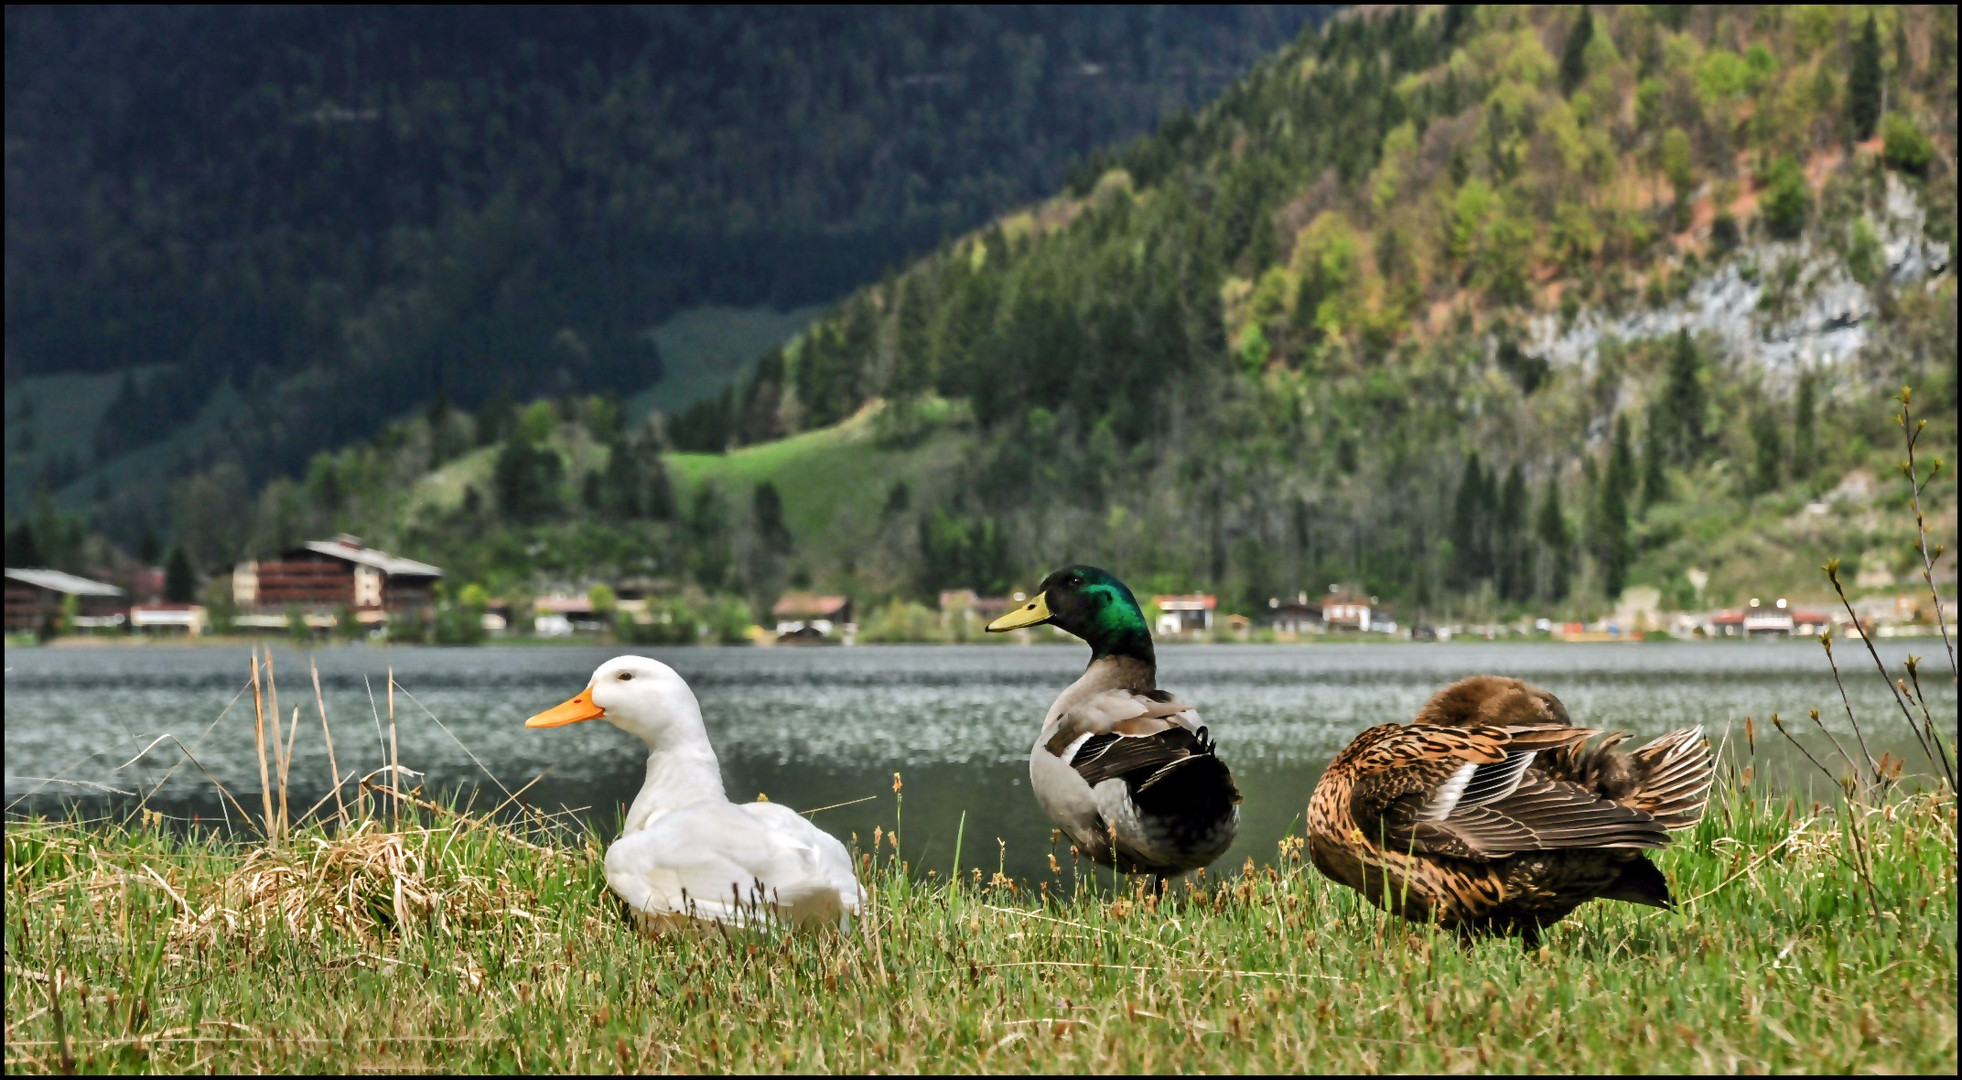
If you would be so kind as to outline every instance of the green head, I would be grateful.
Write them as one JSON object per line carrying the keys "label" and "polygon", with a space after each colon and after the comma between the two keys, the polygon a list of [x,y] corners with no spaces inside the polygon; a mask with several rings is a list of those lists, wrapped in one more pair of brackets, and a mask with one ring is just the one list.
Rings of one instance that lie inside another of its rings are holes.
{"label": "green head", "polygon": [[1093,659],[1105,656],[1127,656],[1153,663],[1155,659],[1151,637],[1144,615],[1133,594],[1118,578],[1099,568],[1075,564],[1049,573],[1026,605],[995,620],[987,629],[993,632],[1049,623],[1085,640],[1093,648]]}

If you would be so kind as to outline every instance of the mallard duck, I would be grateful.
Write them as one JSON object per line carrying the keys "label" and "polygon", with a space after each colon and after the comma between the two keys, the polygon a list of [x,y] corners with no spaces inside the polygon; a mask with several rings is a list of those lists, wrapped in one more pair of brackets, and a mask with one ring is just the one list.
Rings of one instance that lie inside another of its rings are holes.
{"label": "mallard duck", "polygon": [[1612,733],[1589,750],[1585,744],[1602,732],[1571,726],[1566,709],[1552,694],[1516,679],[1480,675],[1453,683],[1433,697],[1410,724],[1377,725],[1359,735],[1328,765],[1308,806],[1308,846],[1319,871],[1362,893],[1381,908],[1415,921],[1435,921],[1468,939],[1479,934],[1516,934],[1536,946],[1542,930],[1591,898],[1606,898],[1665,908],[1673,904],[1667,881],[1643,852],[1667,845],[1672,832],[1693,827],[1703,815],[1713,778],[1713,758],[1700,727],[1670,732],[1628,753],[1612,749],[1626,737]]}
{"label": "mallard duck", "polygon": [[771,802],[735,804],[728,800],[695,694],[675,671],[657,659],[621,655],[598,667],[586,689],[566,703],[528,718],[526,727],[552,727],[598,718],[642,739],[649,748],[645,783],[630,806],[620,838],[605,852],[605,876],[610,887],[628,906],[643,929],[679,929],[695,921],[802,925],[835,922],[844,928],[863,902],[850,857],[840,842],[786,806]]}
{"label": "mallard duck", "polygon": [[1195,710],[1157,687],[1153,640],[1133,593],[1113,575],[1092,566],[1070,566],[1050,573],[1027,604],[989,623],[990,633],[1049,623],[1085,640],[1093,650],[1085,673],[1061,693],[1047,712],[1030,757],[1030,782],[1039,803],[1077,847],[1099,864],[1155,876],[1161,890],[1167,878],[1210,864],[1229,848],[1237,829],[1240,795]]}

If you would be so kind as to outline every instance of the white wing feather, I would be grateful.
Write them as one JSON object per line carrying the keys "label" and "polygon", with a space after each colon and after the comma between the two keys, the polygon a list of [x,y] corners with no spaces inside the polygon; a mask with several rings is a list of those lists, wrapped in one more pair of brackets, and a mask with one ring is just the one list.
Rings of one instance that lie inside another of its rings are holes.
{"label": "white wing feather", "polygon": [[745,926],[759,917],[796,924],[841,920],[861,908],[862,896],[843,845],[786,807],[764,803],[740,805],[704,802],[662,815],[649,828],[623,836],[606,851],[605,867],[608,883],[633,909],[651,915],[690,915]]}

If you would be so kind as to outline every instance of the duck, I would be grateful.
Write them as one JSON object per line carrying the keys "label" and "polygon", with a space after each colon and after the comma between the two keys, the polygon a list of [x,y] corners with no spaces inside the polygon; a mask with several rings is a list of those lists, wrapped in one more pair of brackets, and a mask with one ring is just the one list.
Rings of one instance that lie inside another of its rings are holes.
{"label": "duck", "polygon": [[619,656],[599,666],[585,689],[566,702],[528,718],[527,728],[550,728],[599,718],[642,740],[649,747],[645,782],[629,807],[621,835],[605,852],[604,867],[608,886],[625,903],[641,929],[656,933],[715,923],[740,927],[800,928],[833,923],[845,931],[865,902],[850,856],[839,840],[783,804],[765,801],[737,804],[728,799],[697,699],[685,680],[668,665],[645,656]]}
{"label": "duck", "polygon": [[1307,842],[1312,862],[1323,875],[1360,892],[1378,907],[1414,922],[1434,922],[1469,943],[1487,936],[1518,936],[1526,948],[1538,948],[1545,929],[1597,897],[1670,910],[1675,905],[1667,880],[1646,855],[1701,821],[1713,783],[1714,761],[1701,727],[1675,730],[1627,752],[1615,749],[1627,736],[1600,730],[1574,727],[1562,702],[1549,692],[1517,679],[1482,674],[1457,681],[1435,694],[1409,724],[1382,724],[1362,732],[1335,757],[1314,788],[1307,811]]}
{"label": "duck", "polygon": [[1072,564],[1049,574],[1026,604],[994,620],[985,629],[996,633],[1048,623],[1084,640],[1093,652],[1084,673],[1058,696],[1045,715],[1030,756],[1030,781],[1038,803],[1077,848],[1095,862],[1124,872],[1150,874],[1161,893],[1170,879],[1212,863],[1229,848],[1237,831],[1241,795],[1195,709],[1157,686],[1153,639],[1136,599],[1120,579],[1097,567]]}

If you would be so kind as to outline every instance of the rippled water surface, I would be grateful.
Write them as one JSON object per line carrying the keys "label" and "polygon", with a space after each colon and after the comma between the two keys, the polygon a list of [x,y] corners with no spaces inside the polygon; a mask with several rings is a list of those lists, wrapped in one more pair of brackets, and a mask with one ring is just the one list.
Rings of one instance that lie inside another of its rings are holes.
{"label": "rippled water surface", "polygon": [[[815,821],[844,837],[895,824],[892,773],[904,774],[903,835],[907,855],[922,867],[947,867],[965,814],[962,863],[1029,876],[1046,863],[1050,826],[1028,792],[1027,756],[1043,712],[1088,658],[1082,645],[648,649],[689,679],[700,699],[732,798],[764,794],[801,810],[873,796],[872,801],[817,813]],[[1802,720],[1812,707],[1857,754],[1830,670],[1816,642],[1745,643],[1162,646],[1159,682],[1200,709],[1245,795],[1240,839],[1226,861],[1265,860],[1299,816],[1321,768],[1354,733],[1374,724],[1408,719],[1432,691],[1463,675],[1488,672],[1520,676],[1559,695],[1578,725],[1624,729],[1641,739],[1694,723],[1740,750],[1745,716],[1759,718],[1756,774],[1801,794],[1824,783],[1762,722],[1774,712]],[[307,663],[317,662],[341,772],[368,772],[385,762],[388,669],[397,677],[396,730],[402,761],[433,791],[478,791],[479,806],[549,771],[524,797],[542,809],[583,808],[609,837],[642,778],[644,748],[603,722],[529,731],[522,720],[577,693],[613,646],[275,649],[279,707],[287,719],[301,706],[291,779],[295,815],[328,791],[329,771]],[[14,813],[81,802],[88,811],[126,807],[154,789],[150,806],[207,819],[227,814],[206,770],[256,812],[261,794],[245,648],[141,645],[9,649],[5,655],[5,795]],[[1849,691],[1874,755],[1890,750],[1921,770],[1929,768],[1864,651],[1855,641],[1839,647]],[[1937,717],[1953,737],[1957,703],[1939,641],[1881,644],[1893,670],[1908,652],[1927,654]]]}

